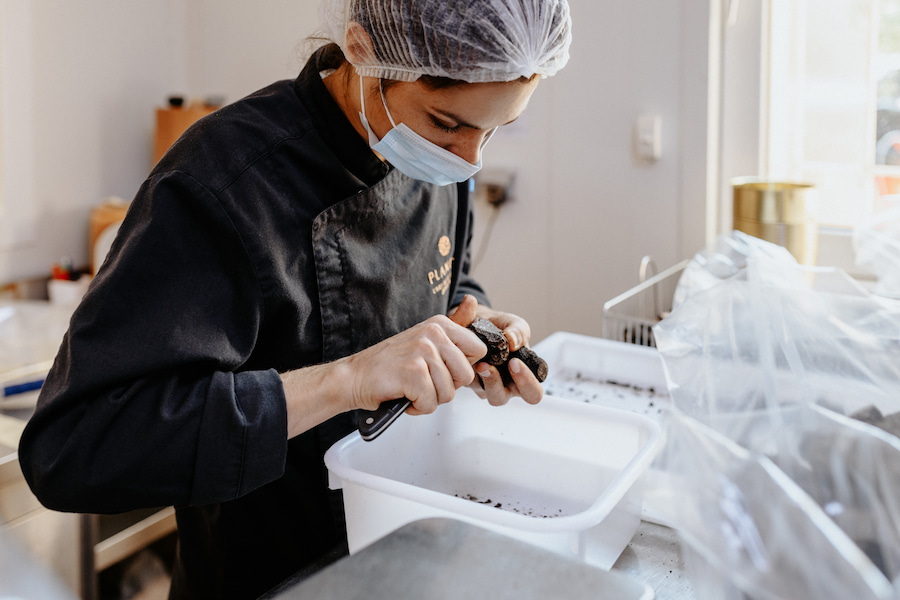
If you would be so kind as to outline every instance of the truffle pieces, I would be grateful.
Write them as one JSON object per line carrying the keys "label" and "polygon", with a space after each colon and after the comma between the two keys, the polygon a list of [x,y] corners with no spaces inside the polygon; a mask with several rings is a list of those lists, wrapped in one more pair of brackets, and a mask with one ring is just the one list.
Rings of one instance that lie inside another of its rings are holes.
{"label": "truffle pieces", "polygon": [[488,349],[487,354],[482,360],[487,363],[498,368],[504,385],[508,385],[513,381],[508,369],[508,360],[516,357],[524,363],[540,382],[545,381],[548,373],[548,364],[529,348],[523,346],[510,354],[508,343],[502,331],[487,319],[477,319],[468,326],[486,345]]}
{"label": "truffle pieces", "polygon": [[[523,362],[535,376],[539,382],[544,382],[548,374],[548,364],[530,348],[524,346],[509,354],[509,359],[517,358]],[[512,382],[512,378],[508,371],[508,367],[505,364],[504,367],[499,369],[502,378],[505,386]]]}
{"label": "truffle pieces", "polygon": [[509,355],[509,349],[507,340],[503,332],[490,321],[486,319],[476,319],[467,327],[476,334],[487,347],[487,354],[482,360],[493,366],[498,367],[504,365],[508,361]]}

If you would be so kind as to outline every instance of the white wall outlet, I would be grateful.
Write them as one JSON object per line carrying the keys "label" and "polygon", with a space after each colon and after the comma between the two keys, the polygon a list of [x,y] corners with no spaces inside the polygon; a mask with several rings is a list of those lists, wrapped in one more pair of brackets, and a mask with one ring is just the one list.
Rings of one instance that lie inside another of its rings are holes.
{"label": "white wall outlet", "polygon": [[638,117],[636,125],[636,150],[639,157],[650,162],[655,162],[661,158],[661,116],[653,114],[643,114]]}

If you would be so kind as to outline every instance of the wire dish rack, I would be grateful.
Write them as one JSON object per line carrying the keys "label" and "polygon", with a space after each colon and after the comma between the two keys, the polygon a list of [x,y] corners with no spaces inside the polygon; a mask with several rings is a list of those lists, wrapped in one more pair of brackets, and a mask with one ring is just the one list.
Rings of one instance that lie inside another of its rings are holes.
{"label": "wire dish rack", "polygon": [[[673,298],[680,276],[691,260],[685,260],[657,274],[654,260],[650,257],[643,257],[640,270],[640,284],[608,301],[603,305],[602,324],[602,338],[652,347],[656,346],[652,327],[670,313],[673,307]],[[648,278],[651,269],[655,274]]]}

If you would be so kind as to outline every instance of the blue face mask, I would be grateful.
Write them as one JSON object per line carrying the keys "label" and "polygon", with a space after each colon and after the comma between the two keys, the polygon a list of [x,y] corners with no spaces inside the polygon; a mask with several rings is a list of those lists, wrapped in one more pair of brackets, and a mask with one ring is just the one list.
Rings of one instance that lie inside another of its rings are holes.
{"label": "blue face mask", "polygon": [[[359,114],[362,123],[368,134],[370,147],[384,157],[390,164],[409,177],[441,186],[466,181],[481,169],[481,161],[473,165],[455,154],[427,140],[402,123],[396,125],[387,107],[383,89],[380,84],[382,101],[387,115],[393,127],[380,141],[369,125],[365,113],[362,77],[360,77],[360,96],[361,110]],[[493,130],[482,143],[482,148],[493,134]]]}

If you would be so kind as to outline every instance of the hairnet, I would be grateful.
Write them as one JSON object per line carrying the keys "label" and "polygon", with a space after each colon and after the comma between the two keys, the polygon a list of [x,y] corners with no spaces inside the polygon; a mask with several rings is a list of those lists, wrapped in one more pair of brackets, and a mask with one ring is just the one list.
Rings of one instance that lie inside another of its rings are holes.
{"label": "hairnet", "polygon": [[[339,45],[347,58],[361,75],[403,81],[414,81],[423,75],[443,77],[471,82],[509,81],[538,74],[549,78],[568,62],[571,34],[571,21],[567,0],[322,0],[321,13],[323,34]],[[361,47],[369,49],[365,52],[347,52]]]}

